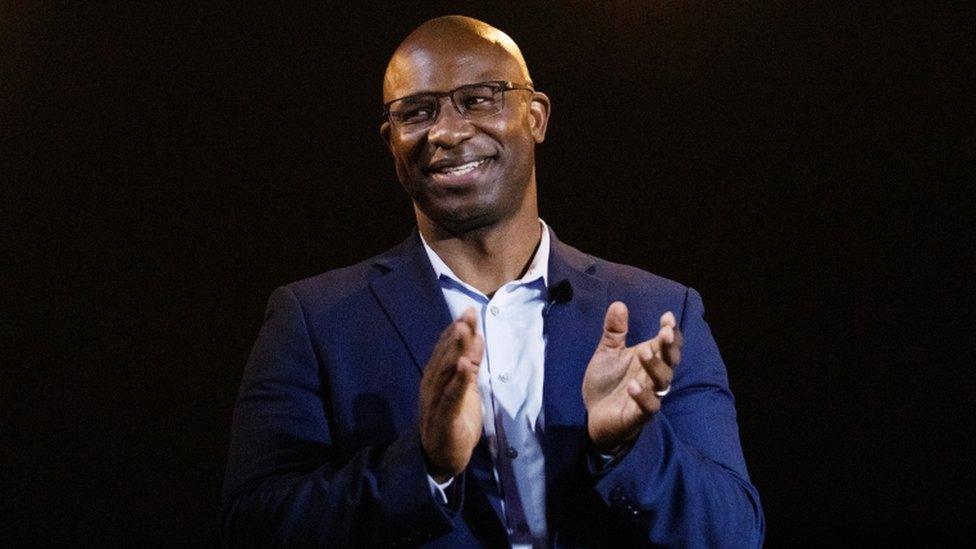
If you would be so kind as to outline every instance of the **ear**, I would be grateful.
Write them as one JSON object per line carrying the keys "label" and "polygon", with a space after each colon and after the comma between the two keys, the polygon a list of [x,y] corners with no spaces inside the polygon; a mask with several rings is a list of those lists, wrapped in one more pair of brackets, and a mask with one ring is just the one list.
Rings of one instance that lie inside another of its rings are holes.
{"label": "ear", "polygon": [[379,128],[381,137],[384,141],[391,152],[393,152],[393,149],[391,140],[392,136],[391,131],[391,125],[388,119],[381,124],[380,129]]}
{"label": "ear", "polygon": [[529,105],[529,119],[531,126],[531,131],[536,144],[544,142],[550,113],[551,105],[549,98],[544,93],[538,92],[534,92]]}

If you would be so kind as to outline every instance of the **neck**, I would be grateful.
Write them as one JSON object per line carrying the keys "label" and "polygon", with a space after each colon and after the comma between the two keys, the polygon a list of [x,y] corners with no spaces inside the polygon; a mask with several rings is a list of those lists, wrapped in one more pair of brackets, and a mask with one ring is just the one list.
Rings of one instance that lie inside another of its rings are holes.
{"label": "neck", "polygon": [[489,296],[506,283],[521,277],[527,269],[541,239],[541,227],[534,201],[529,208],[524,208],[514,216],[491,225],[463,233],[453,234],[417,211],[418,227],[427,243],[461,280]]}

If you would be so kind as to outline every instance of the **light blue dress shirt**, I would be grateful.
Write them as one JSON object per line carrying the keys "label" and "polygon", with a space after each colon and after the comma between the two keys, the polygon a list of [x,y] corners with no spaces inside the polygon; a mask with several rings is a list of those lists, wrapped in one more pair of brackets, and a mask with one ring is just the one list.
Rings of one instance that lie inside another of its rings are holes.
{"label": "light blue dress shirt", "polygon": [[[478,382],[484,413],[484,430],[493,460],[495,477],[499,485],[509,540],[515,548],[545,545],[547,536],[546,522],[545,465],[540,436],[544,430],[543,393],[545,343],[543,314],[547,298],[547,284],[550,237],[545,223],[540,219],[541,239],[536,252],[523,276],[502,286],[490,298],[457,277],[427,243],[423,242],[453,319],[458,319],[467,308],[472,307],[478,312],[478,331],[485,339],[485,352],[479,369]],[[430,478],[432,488],[442,492],[451,482],[439,485]]]}

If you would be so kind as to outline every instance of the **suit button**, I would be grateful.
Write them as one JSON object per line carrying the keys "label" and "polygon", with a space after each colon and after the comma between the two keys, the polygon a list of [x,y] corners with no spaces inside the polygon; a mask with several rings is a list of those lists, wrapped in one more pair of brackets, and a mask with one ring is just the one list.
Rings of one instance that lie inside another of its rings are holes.
{"label": "suit button", "polygon": [[506,456],[511,459],[514,459],[518,457],[518,450],[513,447],[509,447],[506,451]]}
{"label": "suit button", "polygon": [[619,502],[624,499],[623,495],[623,491],[621,487],[616,487],[611,490],[610,495],[610,500],[613,502]]}

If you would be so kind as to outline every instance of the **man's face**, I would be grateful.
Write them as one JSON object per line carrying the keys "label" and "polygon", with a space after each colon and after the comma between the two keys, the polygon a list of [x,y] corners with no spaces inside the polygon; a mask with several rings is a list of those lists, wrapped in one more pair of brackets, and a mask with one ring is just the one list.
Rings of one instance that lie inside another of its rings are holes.
{"label": "man's face", "polygon": [[[542,94],[519,90],[505,92],[502,112],[482,118],[466,119],[454,108],[449,97],[441,97],[438,117],[431,126],[420,130],[392,126],[388,120],[380,129],[394,157],[398,178],[423,215],[450,231],[466,231],[492,225],[515,214],[522,205],[530,187],[534,193],[534,146],[544,138],[549,109],[548,99]],[[501,49],[486,45],[467,48],[434,47],[417,48],[395,59],[387,76],[384,101],[424,92],[446,92],[463,85],[488,81],[507,80],[519,85],[525,83],[517,63]]]}

